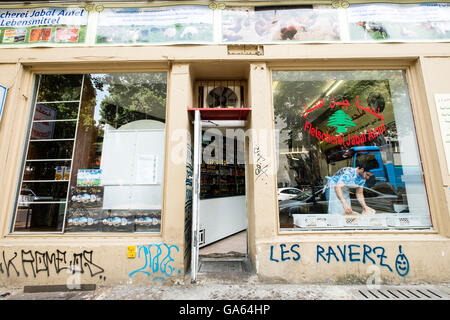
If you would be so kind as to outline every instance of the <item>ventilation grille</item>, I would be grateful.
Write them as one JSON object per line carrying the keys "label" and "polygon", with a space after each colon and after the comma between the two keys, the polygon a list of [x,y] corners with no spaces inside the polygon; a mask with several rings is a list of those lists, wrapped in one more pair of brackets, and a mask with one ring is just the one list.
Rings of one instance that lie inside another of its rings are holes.
{"label": "ventilation grille", "polygon": [[448,300],[450,299],[449,295],[446,294],[435,288],[421,287],[390,287],[380,286],[380,289],[374,289],[360,288],[355,291],[355,295],[357,299],[366,300]]}
{"label": "ventilation grille", "polygon": [[245,97],[247,88],[247,84],[245,80],[200,80],[195,82],[195,95],[196,107],[201,108],[243,108],[245,105]]}

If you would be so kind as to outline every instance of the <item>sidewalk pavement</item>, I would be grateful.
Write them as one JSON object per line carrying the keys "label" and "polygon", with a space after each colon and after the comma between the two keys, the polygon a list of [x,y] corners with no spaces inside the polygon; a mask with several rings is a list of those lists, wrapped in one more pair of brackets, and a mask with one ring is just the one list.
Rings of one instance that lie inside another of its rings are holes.
{"label": "sidewalk pavement", "polygon": [[51,286],[42,286],[40,292],[29,293],[24,292],[24,288],[0,288],[0,301],[5,300],[217,300],[363,300],[450,300],[450,283],[424,283],[397,285],[367,285],[363,284],[353,285],[318,284],[300,284],[268,283],[261,280],[255,275],[244,279],[222,279],[215,277],[200,277],[196,283],[192,284],[188,277],[172,283],[156,283],[152,285],[140,286],[135,283],[131,284],[111,286],[98,286],[88,291],[76,290],[57,291],[52,292]]}

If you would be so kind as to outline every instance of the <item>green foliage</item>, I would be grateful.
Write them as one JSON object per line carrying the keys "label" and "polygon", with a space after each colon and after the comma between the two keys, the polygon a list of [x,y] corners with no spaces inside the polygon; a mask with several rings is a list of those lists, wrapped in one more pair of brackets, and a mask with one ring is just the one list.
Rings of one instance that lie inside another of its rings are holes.
{"label": "green foliage", "polygon": [[101,123],[106,123],[116,128],[133,121],[145,119],[152,119],[161,121],[165,121],[167,83],[166,82],[166,73],[115,73],[117,74],[94,75],[92,77],[93,82],[97,90],[103,91],[108,94],[101,100],[100,109]]}
{"label": "green foliage", "polygon": [[39,102],[67,101],[79,100],[80,96],[81,87],[83,75],[41,75],[40,79],[38,99],[36,100]]}

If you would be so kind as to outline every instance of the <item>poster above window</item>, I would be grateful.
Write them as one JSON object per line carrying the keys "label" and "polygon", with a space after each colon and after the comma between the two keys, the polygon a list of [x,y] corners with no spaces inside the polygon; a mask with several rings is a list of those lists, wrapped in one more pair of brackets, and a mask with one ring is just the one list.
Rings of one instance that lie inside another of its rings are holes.
{"label": "poster above window", "polygon": [[96,44],[133,44],[164,43],[213,43],[213,11],[204,6],[170,6],[172,7],[148,8],[108,8],[99,13],[96,40]]}
{"label": "poster above window", "polygon": [[450,4],[446,3],[399,4],[394,4],[384,3],[382,4],[371,4],[351,5],[347,11],[349,32],[351,41],[411,41],[450,40]]}
{"label": "poster above window", "polygon": [[2,47],[35,46],[68,46],[72,45],[103,46],[209,44],[256,44],[313,43],[394,42],[446,42],[450,40],[450,4],[429,2],[410,4],[378,3],[356,4],[338,7],[331,5],[297,5],[294,0],[290,5],[279,5],[275,2],[250,6],[235,1],[225,2],[225,6],[216,7],[201,3],[186,5],[167,2],[150,3],[141,7],[131,7],[125,3],[121,8],[119,4],[90,5],[75,7],[7,8],[0,8],[0,43]]}
{"label": "poster above window", "polygon": [[57,8],[47,7],[45,8],[11,9],[0,9],[0,45],[58,46],[64,44],[84,44],[86,41],[86,36],[88,17],[89,13],[83,8],[72,7],[62,8]]}
{"label": "poster above window", "polygon": [[329,7],[324,7],[314,8],[300,8],[292,7],[292,9],[284,7],[281,9],[274,7],[255,7],[224,10],[222,17],[222,42],[226,43],[245,42],[269,43],[283,41],[337,41],[341,39],[340,32],[340,26],[338,18],[338,11]]}

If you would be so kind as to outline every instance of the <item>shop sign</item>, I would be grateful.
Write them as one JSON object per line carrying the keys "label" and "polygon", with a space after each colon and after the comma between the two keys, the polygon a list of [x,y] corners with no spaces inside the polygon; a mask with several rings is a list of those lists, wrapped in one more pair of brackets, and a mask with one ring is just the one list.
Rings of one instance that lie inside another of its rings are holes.
{"label": "shop sign", "polygon": [[1,120],[3,111],[6,98],[7,90],[7,88],[1,85],[0,86],[0,122]]}
{"label": "shop sign", "polygon": [[[304,128],[305,132],[318,139],[331,144],[353,146],[361,144],[374,139],[387,130],[384,124],[384,117],[380,111],[370,107],[366,107],[359,104],[359,97],[357,94],[355,104],[357,108],[357,112],[350,117],[346,112],[350,106],[350,103],[345,99],[337,103],[332,95],[332,100],[327,107],[332,109],[341,107],[329,117],[327,124],[328,127],[332,127],[330,130],[324,131],[312,126],[312,124],[306,119],[311,112],[317,109],[324,107],[325,103],[323,99],[317,101],[310,107],[308,109],[304,103],[305,110],[303,116],[305,119],[305,124]],[[382,122],[378,127],[370,128],[359,135],[356,133],[346,135],[348,130],[347,128],[355,126],[354,120],[355,120],[367,114],[376,118]]]}
{"label": "shop sign", "polygon": [[0,9],[0,44],[8,45],[39,44],[51,44],[84,43],[86,38],[88,12],[83,8],[76,8],[46,8],[24,9]]}
{"label": "shop sign", "polygon": [[[314,5],[310,8],[284,7],[280,8],[252,6],[165,5],[162,1],[161,6],[135,7],[108,7],[87,5],[83,7],[0,9],[0,45],[56,46],[61,44],[112,45],[191,44],[248,44],[299,43],[311,42],[318,43],[367,42],[380,41],[389,42],[450,41],[450,26],[447,19],[450,14],[450,3],[440,3],[393,4],[389,3],[361,4],[353,4],[338,10],[331,5]],[[87,29],[88,17],[92,25]]]}

